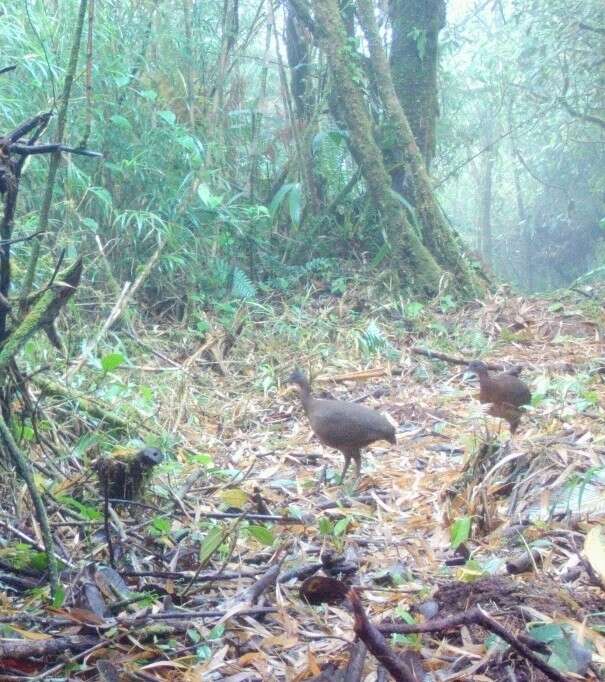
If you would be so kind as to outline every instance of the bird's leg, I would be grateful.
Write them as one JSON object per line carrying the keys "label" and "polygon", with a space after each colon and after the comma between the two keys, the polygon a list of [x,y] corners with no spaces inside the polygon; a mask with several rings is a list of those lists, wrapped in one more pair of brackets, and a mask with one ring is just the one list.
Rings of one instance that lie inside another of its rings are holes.
{"label": "bird's leg", "polygon": [[354,459],[356,467],[356,479],[359,479],[361,476],[361,456],[360,449],[356,449],[352,454],[352,458]]}
{"label": "bird's leg", "polygon": [[344,482],[345,476],[351,461],[351,458],[352,454],[350,451],[346,450],[342,450],[342,453],[345,459],[345,461],[343,469],[341,476],[341,484]]}

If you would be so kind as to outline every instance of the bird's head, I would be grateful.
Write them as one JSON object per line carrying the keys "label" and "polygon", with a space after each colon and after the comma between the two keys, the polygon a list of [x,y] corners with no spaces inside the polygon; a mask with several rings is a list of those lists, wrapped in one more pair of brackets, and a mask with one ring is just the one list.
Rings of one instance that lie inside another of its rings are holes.
{"label": "bird's head", "polygon": [[475,360],[468,364],[467,371],[475,374],[478,376],[486,375],[488,371],[487,365],[481,361]]}
{"label": "bird's head", "polygon": [[297,367],[290,375],[288,378],[288,383],[294,385],[300,396],[304,399],[310,395],[310,384],[308,379],[306,375]]}
{"label": "bird's head", "polygon": [[164,458],[163,453],[159,449],[152,447],[145,447],[138,452],[137,455],[139,462],[145,466],[150,468],[162,462]]}

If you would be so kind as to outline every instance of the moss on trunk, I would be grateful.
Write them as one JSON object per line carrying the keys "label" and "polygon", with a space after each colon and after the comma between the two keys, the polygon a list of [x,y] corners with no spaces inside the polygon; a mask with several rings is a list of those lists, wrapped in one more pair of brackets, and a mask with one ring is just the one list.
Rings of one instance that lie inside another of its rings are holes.
{"label": "moss on trunk", "polygon": [[437,291],[442,271],[429,251],[424,245],[408,220],[400,202],[392,190],[390,177],[385,167],[381,151],[373,136],[371,120],[368,113],[361,88],[362,74],[357,62],[355,49],[347,39],[344,26],[336,0],[314,0],[313,5],[317,25],[320,29],[320,43],[327,56],[332,78],[332,89],[338,101],[338,108],[350,133],[350,148],[358,164],[372,200],[380,215],[385,240],[389,247],[391,262],[401,278],[401,284],[426,295],[434,295]]}
{"label": "moss on trunk", "polygon": [[424,245],[441,268],[451,273],[459,291],[468,295],[475,293],[479,286],[477,280],[463,255],[463,247],[460,239],[447,223],[435,199],[424,161],[415,140],[410,124],[398,99],[388,63],[383,49],[374,14],[374,10],[370,0],[357,0],[358,16],[368,43],[373,74],[380,97],[386,113],[389,133],[397,148],[402,151],[404,167],[412,190],[414,206],[418,220],[422,227],[422,240]]}
{"label": "moss on trunk", "polygon": [[[396,93],[409,121],[414,137],[428,169],[435,154],[435,125],[438,114],[437,81],[438,49],[438,34],[445,24],[445,0],[389,0],[389,15],[392,27],[392,37],[390,62]],[[396,187],[399,192],[403,188]]]}

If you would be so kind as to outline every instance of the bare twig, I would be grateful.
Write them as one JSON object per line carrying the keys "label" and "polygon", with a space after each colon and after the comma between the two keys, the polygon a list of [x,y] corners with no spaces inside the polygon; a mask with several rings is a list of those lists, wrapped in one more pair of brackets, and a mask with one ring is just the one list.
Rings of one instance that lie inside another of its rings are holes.
{"label": "bare twig", "polygon": [[98,345],[108,331],[122,315],[128,304],[147,277],[157,262],[165,244],[161,242],[131,287],[129,281],[125,284],[110,314],[95,337],[78,359],[69,369],[67,376],[71,377],[79,371],[86,362],[88,356]]}
{"label": "bare twig", "polygon": [[[411,352],[415,354],[424,356],[430,359],[438,359],[453,364],[464,366],[468,365],[471,361],[471,359],[467,359],[459,356],[455,356],[440,352],[418,347],[411,347]],[[504,365],[497,363],[486,363],[488,370],[501,371],[507,369]]]}

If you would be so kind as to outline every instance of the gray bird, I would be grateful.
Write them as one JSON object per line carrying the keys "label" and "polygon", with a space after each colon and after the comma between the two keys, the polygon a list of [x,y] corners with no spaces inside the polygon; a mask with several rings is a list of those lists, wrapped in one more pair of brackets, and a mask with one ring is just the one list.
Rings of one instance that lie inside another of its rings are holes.
{"label": "gray bird", "polygon": [[357,479],[361,473],[361,449],[376,441],[383,440],[396,445],[395,428],[387,419],[375,411],[359,404],[335,400],[318,399],[311,396],[309,379],[297,368],[290,376],[288,382],[297,385],[303,406],[313,431],[322,443],[343,453],[345,461],[341,477],[343,482],[351,460],[355,461]]}

